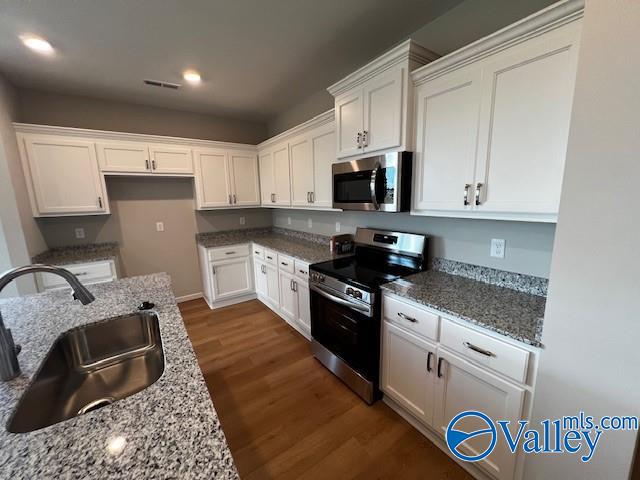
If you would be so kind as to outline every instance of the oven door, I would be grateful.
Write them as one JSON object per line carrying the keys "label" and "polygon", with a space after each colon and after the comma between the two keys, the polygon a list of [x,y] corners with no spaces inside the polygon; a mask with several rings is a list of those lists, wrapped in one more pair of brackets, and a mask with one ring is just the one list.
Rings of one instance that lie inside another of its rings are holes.
{"label": "oven door", "polygon": [[402,162],[398,152],[359,160],[337,163],[332,165],[333,179],[333,207],[345,210],[394,211],[400,211],[399,181]]}
{"label": "oven door", "polygon": [[339,296],[338,292],[328,290],[321,286],[311,284],[310,288],[311,292],[311,331],[313,339],[341,359],[362,376],[373,381],[377,381],[379,350],[379,324],[370,306],[349,305],[349,301]]}

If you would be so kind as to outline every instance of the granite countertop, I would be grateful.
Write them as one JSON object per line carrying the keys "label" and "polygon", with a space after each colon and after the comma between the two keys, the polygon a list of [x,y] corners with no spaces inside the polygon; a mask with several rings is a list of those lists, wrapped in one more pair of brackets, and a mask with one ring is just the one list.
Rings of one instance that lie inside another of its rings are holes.
{"label": "granite countertop", "polygon": [[329,250],[329,237],[283,229],[262,228],[264,229],[250,229],[205,233],[197,235],[197,243],[207,248],[211,248],[243,243],[252,242],[262,246],[296,258],[311,264],[331,260],[337,256]]}
{"label": "granite countertop", "polygon": [[546,297],[526,293],[439,271],[429,270],[383,285],[384,290],[493,331],[530,345],[540,347]]}
{"label": "granite countertop", "polygon": [[[2,478],[21,479],[91,479],[168,478],[237,479],[238,474],[173,295],[169,275],[153,274],[88,287],[97,299],[86,307],[71,300],[69,294],[60,291],[0,301],[0,307],[7,326],[11,328],[16,342],[23,346],[19,357],[23,375],[11,381],[0,383],[0,467]],[[145,390],[97,410],[31,433],[11,434],[4,428],[20,397],[58,336],[73,327],[132,312],[142,299],[152,301],[158,314],[165,357],[165,370],[159,380]],[[115,438],[125,439],[124,447],[121,452],[108,450],[107,445]]]}
{"label": "granite countertop", "polygon": [[57,265],[67,265],[77,263],[105,260],[117,259],[119,252],[119,245],[116,241],[115,242],[101,243],[52,248],[32,258],[32,263],[41,263]]}

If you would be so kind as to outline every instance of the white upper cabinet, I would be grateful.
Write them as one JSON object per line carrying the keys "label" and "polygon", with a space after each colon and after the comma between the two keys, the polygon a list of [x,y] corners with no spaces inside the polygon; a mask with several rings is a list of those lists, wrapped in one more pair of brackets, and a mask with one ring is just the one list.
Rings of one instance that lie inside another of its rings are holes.
{"label": "white upper cabinet", "polygon": [[311,192],[311,203],[313,207],[320,208],[331,208],[333,203],[332,172],[332,164],[336,161],[335,146],[335,122],[331,122],[311,130],[310,137],[311,151],[313,162],[313,188]]}
{"label": "white upper cabinet", "polygon": [[286,206],[291,205],[290,176],[289,150],[288,143],[286,143],[276,145],[272,151],[273,161],[274,205]]}
{"label": "white upper cabinet", "polygon": [[140,142],[133,142],[113,141],[111,142],[102,142],[96,143],[96,149],[101,171],[107,173],[136,173],[147,174],[151,172],[151,165],[148,145]]}
{"label": "white upper cabinet", "polygon": [[551,10],[528,19],[413,72],[412,76],[416,89],[414,189],[412,214],[552,222],[557,220],[572,104],[581,27],[581,9]]}
{"label": "white upper cabinet", "polygon": [[291,204],[294,206],[308,206],[311,202],[311,193],[314,189],[313,166],[313,158],[311,140],[308,135],[303,135],[290,140],[289,144],[291,163],[291,178],[292,182],[291,189]]}
{"label": "white upper cabinet", "polygon": [[271,205],[274,201],[274,193],[275,185],[273,173],[273,156],[271,150],[259,151],[259,163],[260,181],[261,201],[262,205]]}
{"label": "white upper cabinet", "polygon": [[256,206],[260,204],[260,193],[257,154],[252,151],[242,151],[219,149],[198,149],[194,151],[195,165],[196,205],[197,209],[242,207],[251,206]]}
{"label": "white upper cabinet", "polygon": [[51,216],[109,214],[109,208],[104,179],[99,172],[95,143],[71,137],[26,134],[18,136],[22,160],[34,216]]}
{"label": "white upper cabinet", "polygon": [[412,104],[412,87],[409,81],[409,74],[412,70],[437,58],[436,54],[407,39],[406,41],[327,89],[335,98],[336,144],[336,154],[339,159],[352,157],[395,149],[405,150],[411,149],[412,140],[408,126]]}
{"label": "white upper cabinet", "polygon": [[151,161],[152,172],[158,174],[181,175],[193,175],[194,171],[192,153],[191,148],[166,144],[149,145]]}

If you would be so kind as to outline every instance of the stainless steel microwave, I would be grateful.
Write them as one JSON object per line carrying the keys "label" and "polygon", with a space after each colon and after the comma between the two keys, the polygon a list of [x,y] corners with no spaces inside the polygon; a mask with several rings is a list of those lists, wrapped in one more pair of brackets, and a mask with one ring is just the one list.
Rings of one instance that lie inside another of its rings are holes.
{"label": "stainless steel microwave", "polygon": [[406,211],[410,209],[411,194],[412,152],[393,152],[385,154],[357,160],[336,163],[332,165],[333,187],[333,207],[345,210],[375,211],[394,212]]}

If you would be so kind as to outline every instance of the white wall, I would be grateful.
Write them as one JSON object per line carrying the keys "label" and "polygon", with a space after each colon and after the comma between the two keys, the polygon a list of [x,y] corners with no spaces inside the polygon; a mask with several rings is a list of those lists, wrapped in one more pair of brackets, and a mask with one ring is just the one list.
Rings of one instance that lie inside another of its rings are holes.
{"label": "white wall", "polygon": [[[419,233],[429,234],[429,256],[443,258],[510,271],[548,278],[555,227],[553,224],[441,218],[414,216],[404,213],[352,212],[322,212],[273,209],[273,221],[275,226],[330,235],[335,233],[336,221],[341,222],[341,233],[353,233],[358,226]],[[506,254],[504,260],[490,257],[490,242],[492,238],[506,239]],[[308,219],[312,220],[312,228],[308,228]]]}
{"label": "white wall", "polygon": [[[588,0],[581,46],[567,161],[550,278],[550,286],[542,341],[546,347],[542,355],[534,407],[534,420],[576,413],[582,410],[594,416],[640,414],[640,318],[639,313],[640,273],[640,218],[638,212],[640,169],[640,28],[640,2],[628,0]],[[526,458],[526,479],[626,479],[629,473],[637,432],[605,432],[594,457],[589,464],[581,464],[574,455],[533,455]]]}

